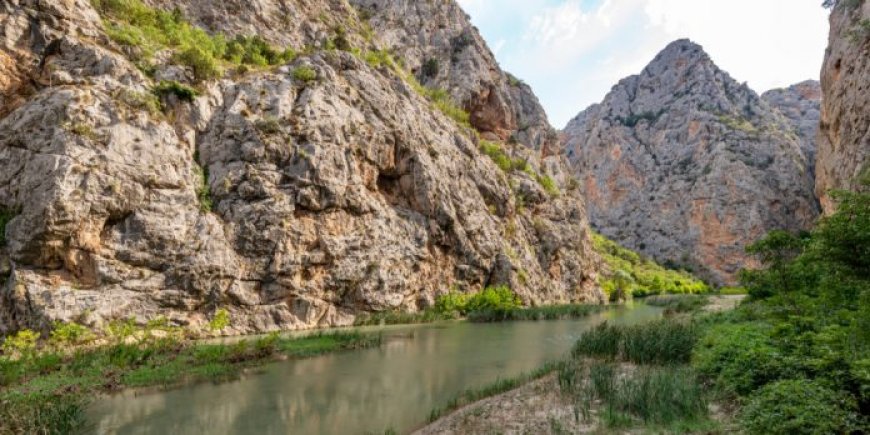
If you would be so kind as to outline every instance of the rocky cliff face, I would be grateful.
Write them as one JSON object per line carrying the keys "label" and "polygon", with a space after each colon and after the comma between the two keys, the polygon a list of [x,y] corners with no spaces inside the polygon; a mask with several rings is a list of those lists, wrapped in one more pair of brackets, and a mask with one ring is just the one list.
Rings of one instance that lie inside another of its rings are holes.
{"label": "rocky cliff face", "polygon": [[829,194],[830,189],[856,189],[860,187],[859,179],[869,177],[870,165],[870,18],[870,1],[839,1],[830,14],[830,30],[829,43],[822,70],[821,84],[824,96],[821,114],[821,125],[819,134],[816,179],[816,192],[826,213],[832,212],[835,206]]}
{"label": "rocky cliff face", "polygon": [[820,109],[822,98],[821,84],[814,80],[808,80],[785,88],[771,90],[762,94],[762,99],[786,117],[801,143],[801,149],[806,157],[811,173],[815,174],[815,162],[820,119]]}
{"label": "rocky cliff face", "polygon": [[488,138],[522,143],[551,153],[556,151],[558,137],[548,122],[544,110],[528,86],[499,68],[495,58],[478,32],[471,24],[468,17],[454,1],[380,0],[350,0],[369,20],[371,27],[388,48],[397,54],[421,82],[427,86],[446,90],[471,113],[471,124]]}
{"label": "rocky cliff face", "polygon": [[[101,13],[88,0],[12,0],[0,5],[3,114],[0,120],[0,211],[10,217],[0,258],[5,266],[0,311],[0,332],[23,327],[40,327],[55,319],[95,325],[113,318],[166,316],[174,323],[200,328],[218,307],[230,311],[233,333],[351,324],[360,311],[420,310],[452,287],[470,291],[492,284],[510,284],[527,304],[602,300],[580,192],[568,189],[570,175],[559,156],[540,157],[545,141],[516,122],[527,119],[549,129],[533,94],[501,72],[459,8],[452,2],[369,2],[361,12],[342,1],[149,1],[148,6],[178,8],[172,17],[230,36],[259,34],[267,43],[304,53],[271,66],[234,67],[228,63],[215,78],[197,80],[206,65],[193,49],[181,56],[174,47],[156,47],[146,66],[142,61],[145,45],[122,26],[104,28]],[[425,82],[431,86],[455,86],[454,96],[472,110],[473,125],[498,137],[511,136],[528,147],[516,146],[509,152],[528,161],[527,171],[503,171],[478,150],[477,136],[441,113],[394,69],[366,60],[365,52],[391,46],[411,69],[437,54],[441,68]],[[563,188],[558,196],[543,188],[534,175],[547,173]],[[461,33],[472,42],[451,43]]]}
{"label": "rocky cliff face", "polygon": [[739,84],[715,65],[701,47],[684,39],[671,44],[639,75],[626,78],[616,85],[601,104],[592,106],[572,120],[563,132],[567,153],[581,179],[592,224],[606,236],[668,264],[691,266],[718,283],[734,283],[736,272],[750,261],[743,248],[770,230],[782,228],[797,229],[809,227],[817,216],[810,166],[792,126],[746,85]]}

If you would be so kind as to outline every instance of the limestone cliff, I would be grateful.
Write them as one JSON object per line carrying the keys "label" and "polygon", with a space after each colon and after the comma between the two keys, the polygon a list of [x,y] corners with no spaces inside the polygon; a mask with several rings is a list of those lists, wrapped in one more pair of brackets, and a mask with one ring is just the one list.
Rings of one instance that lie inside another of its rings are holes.
{"label": "limestone cliff", "polygon": [[[0,5],[0,101],[0,211],[11,217],[0,249],[4,284],[0,301],[0,332],[23,327],[41,327],[54,320],[76,320],[93,326],[112,318],[134,317],[141,321],[165,315],[175,324],[202,327],[218,307],[230,311],[233,333],[351,324],[359,311],[420,310],[452,287],[467,291],[502,283],[511,285],[527,304],[601,300],[583,201],[560,157],[541,154],[547,124],[534,95],[499,69],[485,45],[454,2],[369,2],[356,8],[341,0],[147,1],[142,11],[166,10],[161,21],[196,41],[178,48],[176,33],[138,32],[148,12],[126,22],[110,14],[113,2],[12,0]],[[524,171],[503,170],[481,152],[476,134],[442,114],[401,68],[386,60],[386,47],[430,87],[450,86],[455,100],[471,110],[472,125],[496,138],[512,138],[521,145],[502,147],[524,163]],[[419,66],[440,58],[437,74]],[[561,190],[540,182],[547,174]],[[206,49],[226,54],[214,62]],[[450,42],[461,34],[471,43]]]}
{"label": "limestone cliff", "polygon": [[813,80],[808,80],[785,88],[771,90],[762,94],[761,98],[787,118],[794,132],[800,140],[802,150],[807,159],[811,173],[815,174],[815,162],[820,119],[820,109],[822,97],[820,82]]}
{"label": "limestone cliff", "polygon": [[699,45],[683,39],[670,44],[639,75],[628,77],[615,86],[602,102],[587,109],[570,122],[563,132],[566,150],[585,191],[591,224],[608,237],[667,264],[691,267],[718,283],[734,284],[736,272],[750,261],[743,248],[773,228],[804,229],[812,224],[817,214],[811,172],[800,141],[786,119],[751,90],[717,67]]}
{"label": "limestone cliff", "polygon": [[367,16],[374,31],[388,48],[399,55],[422,83],[428,86],[446,90],[470,112],[472,125],[487,137],[523,143],[536,149],[555,151],[557,144],[556,133],[549,124],[544,110],[528,86],[499,68],[494,56],[467,16],[454,1],[382,0],[349,0]]}
{"label": "limestone cliff", "polygon": [[870,177],[870,97],[870,3],[865,0],[838,1],[831,11],[829,42],[822,70],[821,84],[824,97],[821,113],[821,124],[818,139],[818,151],[816,177],[816,192],[826,213],[832,212],[835,206],[829,194],[831,189],[857,189],[860,185],[858,179]]}

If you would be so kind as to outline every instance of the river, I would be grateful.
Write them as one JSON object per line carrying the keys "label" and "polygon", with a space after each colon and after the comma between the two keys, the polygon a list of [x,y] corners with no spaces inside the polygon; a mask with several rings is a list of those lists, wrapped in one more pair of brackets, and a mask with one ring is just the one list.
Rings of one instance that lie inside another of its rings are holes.
{"label": "river", "polygon": [[385,342],[378,348],[336,353],[312,358],[272,363],[236,381],[218,384],[201,383],[161,392],[127,392],[98,400],[88,411],[93,430],[100,434],[147,434],[170,435],[201,434],[383,434],[388,428],[403,434],[425,423],[431,410],[442,405],[466,389],[481,387],[503,378],[513,377],[564,356],[583,331],[605,320],[616,323],[637,323],[661,317],[661,309],[641,304],[614,308],[579,320],[477,324],[459,322],[381,329]]}

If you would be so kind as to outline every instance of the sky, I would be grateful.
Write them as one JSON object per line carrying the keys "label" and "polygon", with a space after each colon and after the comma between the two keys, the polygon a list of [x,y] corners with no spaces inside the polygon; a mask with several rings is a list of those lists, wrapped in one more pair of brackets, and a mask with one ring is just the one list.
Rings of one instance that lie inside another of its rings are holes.
{"label": "sky", "polygon": [[580,111],[601,100],[620,79],[639,72],[670,42],[683,37],[702,45],[715,63],[740,82],[746,82],[759,93],[810,79],[818,80],[827,40],[827,11],[821,7],[822,0],[458,0],[483,35],[502,67],[532,86],[556,128],[561,128]]}

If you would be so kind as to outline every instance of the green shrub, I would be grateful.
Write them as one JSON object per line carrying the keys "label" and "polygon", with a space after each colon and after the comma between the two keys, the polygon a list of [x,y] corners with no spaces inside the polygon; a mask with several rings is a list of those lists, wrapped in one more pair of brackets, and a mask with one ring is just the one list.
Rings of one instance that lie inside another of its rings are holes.
{"label": "green shrub", "polygon": [[438,60],[434,58],[430,58],[424,63],[421,70],[423,77],[430,78],[436,77],[439,72],[439,64]]}
{"label": "green shrub", "polygon": [[536,174],[535,178],[538,182],[550,196],[555,197],[560,195],[560,191],[555,182],[550,176],[546,175],[538,175]]}
{"label": "green shrub", "polygon": [[194,169],[199,180],[199,184],[196,189],[196,193],[200,206],[200,210],[204,213],[208,213],[212,211],[214,205],[212,200],[209,179],[209,172],[207,166],[196,165]]}
{"label": "green shrub", "polygon": [[308,83],[317,80],[317,75],[316,71],[312,68],[307,66],[301,66],[294,69],[292,73],[293,79],[307,84]]}
{"label": "green shrub", "polygon": [[198,92],[194,89],[190,87],[174,81],[162,81],[154,87],[153,92],[159,97],[164,97],[168,95],[175,95],[179,100],[184,101],[191,102],[198,96]]}
{"label": "green shrub", "polygon": [[170,49],[174,51],[173,61],[191,67],[197,80],[208,80],[220,77],[223,73],[222,62],[239,65],[262,66],[284,64],[295,59],[296,54],[292,49],[280,50],[271,46],[258,36],[238,36],[228,42],[225,36],[219,33],[212,35],[187,21],[180,9],[166,11],[148,6],[140,0],[91,0],[94,7],[104,18],[106,33],[116,42],[131,49],[141,61],[148,63],[156,52],[165,49]]}
{"label": "green shrub", "polygon": [[481,291],[470,296],[467,301],[465,309],[469,312],[489,310],[502,311],[512,310],[521,306],[521,301],[517,295],[507,286],[499,286],[495,287],[488,287]]}
{"label": "green shrub", "polygon": [[385,50],[372,50],[365,53],[364,59],[372,68],[380,68],[385,66],[391,69],[397,69],[397,65],[391,54]]}
{"label": "green shrub", "polygon": [[105,334],[116,343],[122,343],[135,334],[137,329],[134,319],[128,319],[124,320],[115,320],[111,321],[106,325]]}
{"label": "green shrub", "polygon": [[93,333],[86,327],[73,322],[69,323],[55,322],[54,328],[51,332],[50,337],[51,343],[58,347],[80,345],[91,341],[95,338]]}
{"label": "green shrub", "polygon": [[216,59],[213,54],[200,47],[190,47],[176,54],[175,59],[176,61],[189,67],[193,70],[196,81],[204,81],[218,78],[223,75],[223,70]]}
{"label": "green shrub", "polygon": [[723,324],[715,325],[705,332],[693,354],[693,363],[702,375],[714,380],[721,388],[740,395],[746,395],[768,383],[795,375],[797,368],[792,360],[786,357],[782,351],[774,346],[771,337],[771,327],[767,324],[755,322],[753,323]]}
{"label": "green shrub", "polygon": [[834,391],[818,382],[797,379],[774,382],[764,387],[750,397],[740,413],[740,421],[750,434],[821,434],[848,433],[856,429],[855,424],[857,407],[853,399],[848,396]]}
{"label": "green shrub", "polygon": [[435,308],[436,311],[443,314],[447,314],[460,315],[465,314],[468,301],[468,295],[454,291],[450,291],[450,292],[441,296],[436,299]]}
{"label": "green shrub", "polygon": [[236,37],[227,44],[226,52],[224,58],[231,63],[245,65],[262,66],[286,64],[293,61],[297,56],[296,52],[291,49],[279,50],[274,48],[259,36],[241,36]]}
{"label": "green shrub", "polygon": [[21,358],[32,358],[35,354],[38,340],[40,336],[37,332],[27,329],[19,330],[15,335],[8,336],[4,341],[2,347],[3,353],[8,356],[16,355]]}
{"label": "green shrub", "polygon": [[209,329],[214,332],[221,331],[230,325],[230,317],[228,311],[224,309],[218,309],[209,323]]}

